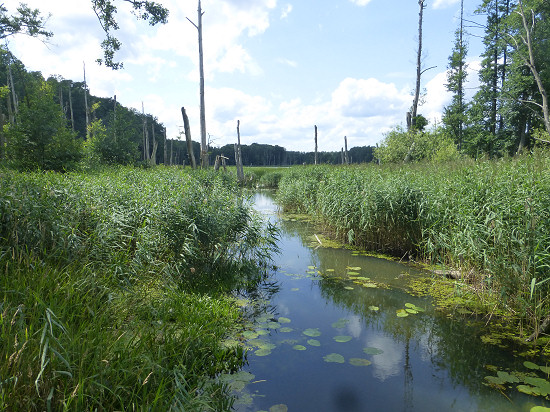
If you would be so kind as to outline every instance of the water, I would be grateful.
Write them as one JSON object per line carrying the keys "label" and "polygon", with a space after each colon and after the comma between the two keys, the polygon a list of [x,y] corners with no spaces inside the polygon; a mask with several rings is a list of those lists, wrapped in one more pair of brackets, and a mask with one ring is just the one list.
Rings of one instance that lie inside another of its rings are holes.
{"label": "water", "polygon": [[[234,386],[239,397],[234,408],[238,411],[276,411],[276,405],[285,405],[289,411],[346,411],[528,411],[532,405],[543,404],[514,390],[508,398],[484,384],[484,377],[496,374],[487,369],[488,364],[501,368],[518,366],[518,361],[502,350],[481,341],[482,330],[463,319],[454,319],[433,308],[429,298],[418,298],[407,293],[407,282],[412,278],[425,275],[413,268],[401,264],[367,256],[356,256],[349,250],[317,247],[312,226],[304,222],[281,221],[276,214],[276,207],[269,194],[261,193],[255,197],[256,208],[281,224],[280,254],[276,258],[277,270],[273,272],[265,289],[265,297],[254,305],[254,325],[249,342],[248,363],[244,369],[246,385]],[[426,311],[398,318],[397,310],[417,307]],[[349,271],[356,282],[369,283],[374,287],[364,287],[349,279]]]}

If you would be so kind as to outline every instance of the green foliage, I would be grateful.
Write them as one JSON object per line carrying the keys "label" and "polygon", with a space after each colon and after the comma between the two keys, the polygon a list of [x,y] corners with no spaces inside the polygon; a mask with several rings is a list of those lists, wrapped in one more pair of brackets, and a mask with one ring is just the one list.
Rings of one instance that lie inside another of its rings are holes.
{"label": "green foliage", "polygon": [[8,148],[12,162],[17,168],[26,170],[35,169],[63,171],[74,168],[82,157],[81,143],[76,138],[76,134],[67,128],[65,117],[59,106],[54,103],[51,87],[45,82],[39,79],[34,86],[33,90],[29,93],[24,103],[20,105],[16,124],[9,126],[6,133],[10,142]]}
{"label": "green foliage", "polygon": [[381,163],[402,163],[410,151],[412,161],[420,161],[425,160],[439,162],[457,159],[459,156],[453,141],[450,139],[442,128],[434,128],[426,132],[410,131],[404,130],[401,126],[397,126],[395,129],[387,133],[384,138],[379,147],[375,148],[375,157],[379,159]]}
{"label": "green foliage", "polygon": [[275,232],[253,213],[230,177],[202,171],[187,174],[180,169],[158,167],[145,170],[122,168],[89,174],[22,173],[6,170],[0,171],[0,265],[4,275],[0,277],[0,347],[2,384],[0,390],[0,409],[49,410],[122,410],[144,408],[150,410],[230,410],[231,404],[225,386],[211,381],[219,372],[235,370],[243,363],[242,349],[221,346],[239,319],[239,311],[227,293],[238,288],[251,289],[262,276],[261,266],[269,262]]}
{"label": "green foliage", "polygon": [[38,37],[42,36],[46,38],[52,37],[53,33],[45,30],[45,18],[41,16],[39,10],[35,9],[31,9],[25,4],[20,4],[17,8],[17,14],[10,16],[7,14],[7,10],[2,3],[0,6],[0,39],[4,39],[12,35],[20,33],[34,37]]}
{"label": "green foliage", "polygon": [[410,256],[432,263],[459,268],[469,281],[498,301],[504,311],[516,313],[520,318],[527,319],[531,328],[535,328],[539,320],[550,311],[550,226],[550,161],[547,153],[542,152],[512,160],[480,161],[463,160],[459,162],[402,166],[291,168],[280,181],[278,199],[284,209],[312,214],[334,231],[341,239],[371,250],[389,253],[399,257]]}

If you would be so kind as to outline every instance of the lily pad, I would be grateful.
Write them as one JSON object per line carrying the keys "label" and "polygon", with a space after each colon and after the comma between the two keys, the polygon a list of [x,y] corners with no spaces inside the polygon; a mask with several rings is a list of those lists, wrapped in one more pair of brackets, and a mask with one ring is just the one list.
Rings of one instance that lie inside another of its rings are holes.
{"label": "lily pad", "polygon": [[349,361],[350,364],[354,366],[367,366],[371,364],[372,364],[372,362],[366,359],[358,358],[351,358]]}
{"label": "lily pad", "polygon": [[363,287],[368,288],[376,288],[380,287],[375,283],[371,282],[366,282],[362,284]]}
{"label": "lily pad", "polygon": [[396,311],[397,316],[400,317],[407,317],[408,315],[408,314],[404,309],[400,309]]}
{"label": "lily pad", "polygon": [[369,306],[368,309],[372,311],[379,311],[379,307],[375,306]]}
{"label": "lily pad", "polygon": [[288,412],[288,408],[287,405],[283,404],[279,404],[271,407],[270,406],[269,412]]}
{"label": "lily pad", "polygon": [[333,363],[343,363],[345,362],[345,358],[341,355],[336,353],[332,353],[330,354],[325,356],[322,358],[326,361],[324,362]]}
{"label": "lily pad", "polygon": [[288,318],[284,317],[279,317],[278,320],[279,323],[289,323],[292,321]]}
{"label": "lily pad", "polygon": [[292,288],[291,291],[296,292],[294,291],[299,291],[299,288]]}
{"label": "lily pad", "polygon": [[349,290],[354,290],[354,288],[349,286],[345,286],[347,287],[344,287],[344,289]]}
{"label": "lily pad", "polygon": [[373,347],[365,347],[363,350],[364,353],[370,355],[376,355],[384,353],[384,351],[380,349]]}
{"label": "lily pad", "polygon": [[309,328],[303,331],[304,336],[305,335],[311,337],[317,337],[321,335],[321,333],[318,328]]}
{"label": "lily pad", "polygon": [[332,323],[332,327],[338,329],[344,328],[350,321],[347,319],[341,318],[336,322]]}
{"label": "lily pad", "polygon": [[308,266],[307,268],[310,270],[316,269],[316,267],[314,266]]}
{"label": "lily pad", "polygon": [[287,333],[291,332],[295,329],[288,327],[283,327],[279,329],[280,332]]}
{"label": "lily pad", "polygon": [[268,322],[266,326],[271,329],[277,329],[281,327],[281,325],[277,322],[275,322],[271,321],[273,322]]}
{"label": "lily pad", "polygon": [[255,355],[261,357],[266,356],[272,353],[273,352],[269,349],[259,349],[254,352]]}
{"label": "lily pad", "polygon": [[248,344],[258,348],[261,349],[267,349],[271,350],[276,348],[276,345],[270,342],[264,340],[258,339],[255,339],[248,341]]}
{"label": "lily pad", "polygon": [[333,272],[336,270],[332,269],[327,269],[324,271],[329,272]]}
{"label": "lily pad", "polygon": [[352,271],[348,271],[347,274],[348,276],[352,276],[359,275],[359,273],[357,272]]}
{"label": "lily pad", "polygon": [[264,329],[260,329],[255,332],[260,336],[268,335],[269,333],[270,332]]}
{"label": "lily pad", "polygon": [[520,382],[520,379],[516,376],[507,372],[503,371],[498,371],[497,374],[497,376],[506,382],[511,383],[516,383]]}
{"label": "lily pad", "polygon": [[347,269],[349,270],[356,271],[361,270],[361,267],[355,266],[357,267],[349,267],[348,265]]}
{"label": "lily pad", "polygon": [[305,346],[301,345],[294,345],[293,348],[294,350],[303,351],[307,349]]}
{"label": "lily pad", "polygon": [[250,331],[244,331],[242,334],[242,336],[246,339],[254,339],[258,337],[259,336],[258,332]]}
{"label": "lily pad", "polygon": [[342,335],[338,336],[335,336],[333,339],[337,342],[343,343],[348,342],[352,339],[352,336]]}
{"label": "lily pad", "polygon": [[415,310],[410,308],[406,308],[405,310],[406,312],[411,314],[415,314],[419,313],[419,312]]}
{"label": "lily pad", "polygon": [[530,412],[550,412],[550,408],[545,407],[541,406],[535,406],[530,409]]}
{"label": "lily pad", "polygon": [[307,340],[307,343],[312,346],[321,346],[321,344],[318,340],[314,339],[311,339]]}

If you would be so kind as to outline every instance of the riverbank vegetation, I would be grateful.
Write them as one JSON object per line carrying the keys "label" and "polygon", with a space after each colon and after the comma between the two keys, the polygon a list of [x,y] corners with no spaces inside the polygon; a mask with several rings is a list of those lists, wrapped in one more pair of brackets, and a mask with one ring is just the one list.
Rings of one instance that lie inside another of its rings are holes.
{"label": "riverbank vegetation", "polygon": [[263,278],[276,233],[254,214],[236,186],[235,180],[226,175],[202,171],[186,172],[180,169],[158,167],[148,170],[124,168],[84,173],[23,173],[7,170],[0,170],[0,264],[3,274],[0,278],[0,410],[170,410],[229,410],[231,403],[224,385],[211,380],[219,373],[239,368],[244,360],[243,350],[237,347],[225,347],[222,343],[239,324],[240,314],[230,292],[252,288]]}
{"label": "riverbank vegetation", "polygon": [[461,284],[468,290],[497,305],[491,311],[511,316],[518,324],[518,331],[526,338],[539,332],[539,325],[550,313],[550,159],[547,153],[538,152],[533,155],[492,161],[477,161],[466,159],[448,163],[349,167],[299,167],[288,169],[279,183],[278,199],[284,210],[313,215],[340,238],[357,247],[458,270]]}

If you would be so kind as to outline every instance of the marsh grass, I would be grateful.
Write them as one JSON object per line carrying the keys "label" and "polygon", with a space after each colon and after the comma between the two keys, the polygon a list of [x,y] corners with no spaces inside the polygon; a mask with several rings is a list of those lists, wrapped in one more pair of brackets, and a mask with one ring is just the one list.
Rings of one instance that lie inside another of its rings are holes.
{"label": "marsh grass", "polygon": [[293,167],[280,181],[278,198],[285,211],[313,214],[343,239],[357,246],[406,258],[410,257],[437,265],[460,269],[465,283],[492,302],[498,302],[498,310],[527,322],[526,329],[535,330],[540,319],[550,312],[550,161],[547,153],[542,152],[519,158],[494,161],[480,161],[464,160],[443,165],[425,164],[380,167],[374,165],[358,167]]}
{"label": "marsh grass", "polygon": [[224,348],[221,343],[234,329],[240,320],[238,308],[228,293],[235,289],[252,287],[262,276],[261,266],[268,262],[275,232],[254,215],[230,178],[205,172],[187,173],[174,169],[141,170],[123,168],[88,174],[29,174],[1,171],[0,188],[0,356],[0,410],[230,410],[232,402],[224,385],[211,381],[218,373],[237,369],[245,359],[241,348]]}

